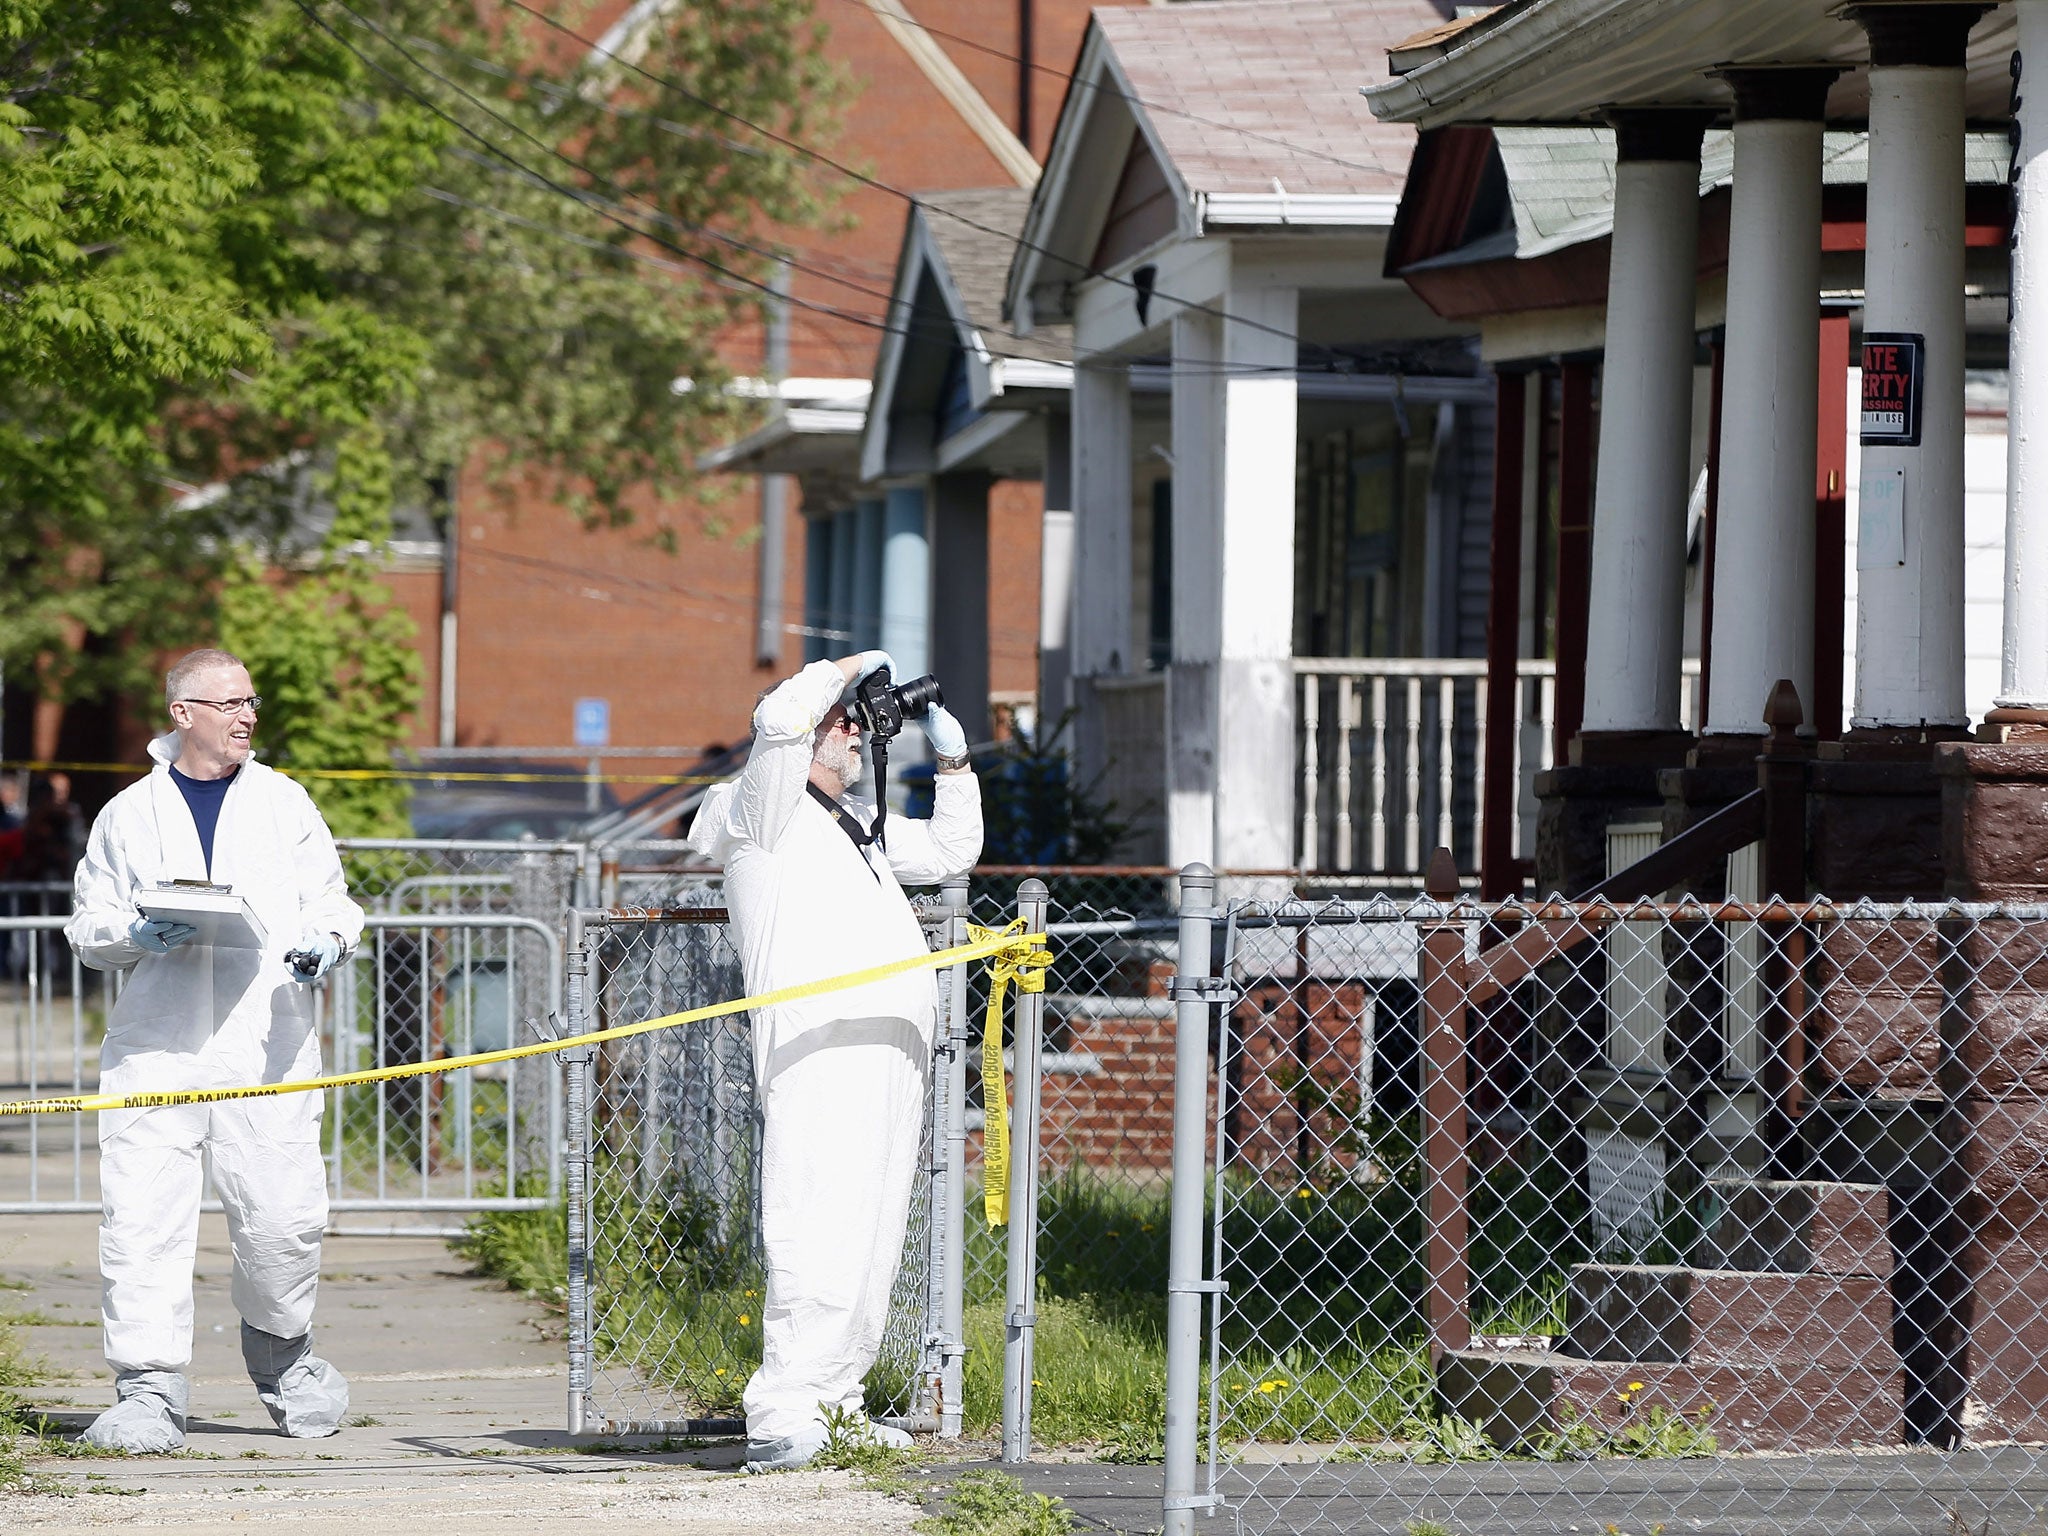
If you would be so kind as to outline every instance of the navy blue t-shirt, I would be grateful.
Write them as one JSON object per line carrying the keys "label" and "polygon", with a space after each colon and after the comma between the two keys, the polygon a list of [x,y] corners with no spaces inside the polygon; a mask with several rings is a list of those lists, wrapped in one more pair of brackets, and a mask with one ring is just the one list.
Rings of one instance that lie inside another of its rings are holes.
{"label": "navy blue t-shirt", "polygon": [[169,773],[182,793],[195,822],[205,861],[207,875],[210,880],[213,844],[219,814],[226,795],[240,768],[219,779],[198,780],[185,776],[172,765]]}

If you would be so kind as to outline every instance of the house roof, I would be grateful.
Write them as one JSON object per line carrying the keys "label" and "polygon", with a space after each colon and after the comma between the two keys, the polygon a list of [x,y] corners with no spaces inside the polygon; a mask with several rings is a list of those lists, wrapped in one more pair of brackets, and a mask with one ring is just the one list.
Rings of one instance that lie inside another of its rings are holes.
{"label": "house roof", "polygon": [[[1455,122],[1509,124],[1595,121],[1616,104],[1700,105],[1725,110],[1732,102],[1731,88],[1714,71],[1733,62],[1830,62],[1846,69],[1828,95],[1829,120],[1853,124],[1868,116],[1868,40],[1840,0],[1509,0],[1462,29],[1431,40],[1410,38],[1398,52],[1399,77],[1390,80],[1384,68],[1358,78],[1377,114],[1429,128]],[[1966,113],[1981,122],[2009,116],[2010,59],[2017,41],[2012,7],[1996,6],[1971,31],[1966,60]]]}
{"label": "house roof", "polygon": [[[1604,236],[1613,228],[1616,152],[1612,130],[1599,126],[1496,127],[1493,134],[1506,173],[1516,232],[1515,256],[1528,258]],[[1824,136],[1822,175],[1825,185],[1862,185],[1868,180],[1868,134],[1854,131],[1828,131]],[[1965,177],[1971,185],[1995,185],[2005,182],[2010,152],[2004,135],[1972,131],[1965,138]],[[1704,135],[1699,186],[1702,194],[1733,181],[1733,134],[1727,130],[1710,130]]]}
{"label": "house roof", "polygon": [[1059,325],[1042,326],[1031,336],[1016,336],[1003,321],[1003,300],[1011,259],[1031,201],[1031,192],[1020,188],[990,188],[920,194],[912,217],[921,221],[946,270],[965,319],[992,354],[1066,362],[1071,356],[1071,328]]}
{"label": "house roof", "polygon": [[1161,149],[1189,190],[1197,194],[1289,193],[1399,196],[1414,143],[1412,130],[1378,122],[1359,93],[1360,82],[1387,80],[1389,45],[1442,21],[1428,0],[1213,0],[1207,4],[1100,8],[1093,16]]}

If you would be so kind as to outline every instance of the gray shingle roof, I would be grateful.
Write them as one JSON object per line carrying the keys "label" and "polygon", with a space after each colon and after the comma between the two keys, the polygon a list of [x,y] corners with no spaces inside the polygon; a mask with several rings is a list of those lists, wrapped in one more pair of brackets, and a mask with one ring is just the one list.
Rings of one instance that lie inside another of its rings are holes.
{"label": "gray shingle roof", "polygon": [[[1613,131],[1599,126],[1495,127],[1494,134],[1508,179],[1517,235],[1517,255],[1526,258],[1607,235],[1613,225],[1615,151]],[[1828,185],[1865,183],[1868,173],[1868,136],[1863,132],[1829,131],[1824,135],[1823,180]],[[1997,184],[2005,181],[2009,152],[2002,134],[1972,131],[1965,139],[1966,178],[1970,184]],[[1709,130],[1703,141],[1700,184],[1702,194],[1733,180],[1733,136],[1729,130]]]}
{"label": "gray shingle roof", "polygon": [[1097,9],[1093,16],[1176,171],[1196,193],[1271,193],[1277,180],[1289,194],[1400,194],[1416,137],[1411,127],[1377,122],[1360,93],[1361,86],[1386,80],[1388,47],[1442,21],[1428,0],[1211,0],[1207,3]]}
{"label": "gray shingle roof", "polygon": [[980,333],[992,353],[1066,362],[1071,356],[1071,329],[1062,325],[1042,325],[1029,337],[1019,337],[1002,322],[1002,303],[1012,255],[1031,201],[1031,192],[1017,187],[947,191],[920,195],[917,200],[923,220],[965,306],[967,319]]}

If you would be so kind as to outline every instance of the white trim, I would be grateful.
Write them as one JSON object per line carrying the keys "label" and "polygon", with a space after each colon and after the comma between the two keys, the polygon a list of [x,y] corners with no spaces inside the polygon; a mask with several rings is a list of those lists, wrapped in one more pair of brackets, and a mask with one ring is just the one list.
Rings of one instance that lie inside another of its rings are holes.
{"label": "white trim", "polygon": [[1069,361],[1042,360],[1017,357],[994,358],[989,364],[990,396],[995,397],[1019,390],[1071,391],[1073,382],[1073,364]]}
{"label": "white trim", "polygon": [[934,473],[944,473],[975,457],[1006,437],[1029,418],[1027,412],[1010,410],[989,412],[937,444],[934,457]]}
{"label": "white trim", "polygon": [[1205,230],[1219,226],[1340,227],[1392,227],[1401,197],[1391,194],[1295,194],[1276,187],[1274,192],[1196,194],[1196,218]]}
{"label": "white trim", "polygon": [[1042,171],[1037,161],[925,28],[915,21],[900,0],[865,0],[867,8],[1006,172],[1023,188],[1037,185]]}

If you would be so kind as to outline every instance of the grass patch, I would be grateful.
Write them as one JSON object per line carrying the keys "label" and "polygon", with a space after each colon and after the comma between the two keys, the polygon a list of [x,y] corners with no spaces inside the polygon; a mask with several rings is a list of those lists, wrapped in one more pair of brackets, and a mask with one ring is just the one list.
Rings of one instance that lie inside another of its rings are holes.
{"label": "grass patch", "polygon": [[1075,1527],[1075,1516],[1061,1501],[1051,1496],[1027,1492],[1017,1478],[994,1470],[978,1469],[963,1473],[953,1485],[941,1513],[918,1520],[913,1528],[922,1536],[1067,1536]]}

